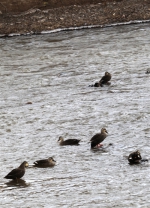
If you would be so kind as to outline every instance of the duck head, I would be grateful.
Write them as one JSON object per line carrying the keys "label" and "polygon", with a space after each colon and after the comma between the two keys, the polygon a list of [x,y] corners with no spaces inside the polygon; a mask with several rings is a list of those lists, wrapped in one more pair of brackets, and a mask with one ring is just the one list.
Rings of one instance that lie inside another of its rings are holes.
{"label": "duck head", "polygon": [[104,134],[108,135],[108,133],[106,129],[107,128],[102,128],[101,131],[102,134]]}
{"label": "duck head", "polygon": [[60,136],[58,140],[59,143],[63,142],[64,140],[62,136]]}

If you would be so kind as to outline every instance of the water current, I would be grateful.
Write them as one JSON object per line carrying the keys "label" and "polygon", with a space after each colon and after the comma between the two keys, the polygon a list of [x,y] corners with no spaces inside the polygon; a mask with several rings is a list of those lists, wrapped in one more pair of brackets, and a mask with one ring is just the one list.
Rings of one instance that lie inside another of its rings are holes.
{"label": "water current", "polygon": [[[150,204],[150,173],[149,162],[136,165],[129,165],[127,157],[132,151],[139,150],[143,158],[149,158],[150,146],[150,74],[145,73],[150,67],[150,23],[140,24],[59,32],[50,34],[4,38],[0,38],[0,139],[1,143],[0,150],[0,164],[1,168],[0,175],[0,207],[15,208],[43,207],[48,208],[95,207],[93,208],[131,207],[148,208]],[[29,164],[21,184],[13,182],[4,178],[12,169],[18,167],[25,159]],[[94,134],[99,132],[102,127],[106,128],[109,134],[103,142],[103,147],[97,151],[91,151],[89,141]],[[53,168],[32,168],[33,161],[50,157],[51,155],[57,162]],[[99,81],[106,71],[112,73],[111,85],[97,88],[88,86]],[[81,139],[80,146],[59,146],[57,142],[60,135],[67,139]]]}

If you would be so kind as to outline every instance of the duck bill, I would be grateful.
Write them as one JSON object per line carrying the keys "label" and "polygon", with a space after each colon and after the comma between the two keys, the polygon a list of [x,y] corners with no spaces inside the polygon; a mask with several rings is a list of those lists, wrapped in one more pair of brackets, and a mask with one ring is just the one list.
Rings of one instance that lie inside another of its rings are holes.
{"label": "duck bill", "polygon": [[25,167],[29,167],[29,164],[27,163],[26,162]]}
{"label": "duck bill", "polygon": [[54,157],[51,158],[53,162],[57,162],[52,158]]}

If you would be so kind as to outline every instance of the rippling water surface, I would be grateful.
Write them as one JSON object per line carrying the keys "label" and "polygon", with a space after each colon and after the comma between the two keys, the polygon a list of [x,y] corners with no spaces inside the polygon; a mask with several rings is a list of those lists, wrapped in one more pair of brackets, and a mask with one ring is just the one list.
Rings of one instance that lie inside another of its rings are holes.
{"label": "rippling water surface", "polygon": [[[19,208],[36,207],[58,208],[79,207],[111,207],[140,207],[147,208],[150,204],[150,197],[149,162],[138,165],[129,165],[126,157],[134,150],[140,150],[143,158],[149,158],[150,146],[150,75],[145,73],[150,67],[150,24],[133,25],[63,32],[36,36],[26,36],[0,39],[0,122],[0,138],[1,142],[0,153],[1,179],[0,186],[1,193],[0,202],[1,207]],[[26,171],[21,184],[13,183],[3,178],[10,170],[20,165],[25,159],[31,165]],[[103,126],[107,128],[109,135],[103,143],[104,147],[98,151],[91,151],[89,141],[94,134],[100,131]],[[57,163],[56,167],[43,169],[33,168],[32,165],[35,160],[46,158],[53,156]],[[99,88],[87,87],[100,79],[104,74],[108,70],[112,75],[111,85]],[[56,142],[61,134],[66,139],[71,138],[82,139],[79,146],[62,147]],[[114,144],[109,147],[109,143]]]}

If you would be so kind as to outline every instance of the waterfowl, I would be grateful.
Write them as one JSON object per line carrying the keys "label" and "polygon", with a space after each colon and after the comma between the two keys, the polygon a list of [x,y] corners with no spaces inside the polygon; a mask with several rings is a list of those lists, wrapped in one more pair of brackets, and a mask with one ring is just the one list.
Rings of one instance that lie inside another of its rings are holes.
{"label": "waterfowl", "polygon": [[103,87],[104,84],[109,84],[109,82],[111,79],[111,74],[109,72],[105,72],[105,75],[101,78],[100,82],[100,86]]}
{"label": "waterfowl", "polygon": [[93,136],[90,141],[91,143],[91,148],[100,147],[104,145],[100,144],[107,136],[108,134],[107,130],[104,128],[102,128],[101,131],[101,133],[98,133]]}
{"label": "waterfowl", "polygon": [[64,140],[62,136],[60,136],[58,140],[59,144],[62,145],[79,145],[80,140],[76,139],[70,139]]}
{"label": "waterfowl", "polygon": [[54,157],[50,157],[47,159],[38,160],[34,162],[34,166],[39,167],[53,167],[54,166],[56,162],[53,158]]}
{"label": "waterfowl", "polygon": [[16,180],[19,179],[23,177],[25,173],[25,167],[28,167],[28,162],[24,161],[19,167],[14,169],[3,178],[10,179]]}
{"label": "waterfowl", "polygon": [[128,156],[128,160],[130,164],[136,164],[141,162],[142,158],[140,153],[137,149],[137,151],[133,152]]}
{"label": "waterfowl", "polygon": [[146,74],[150,74],[150,70],[148,70],[147,69]]}

